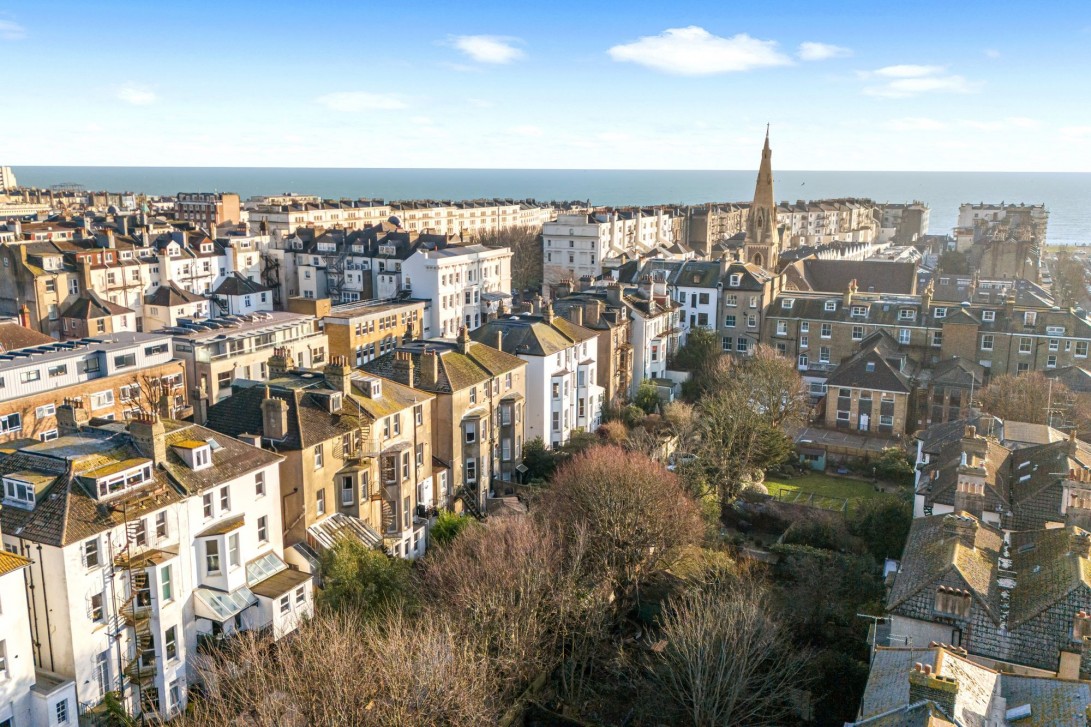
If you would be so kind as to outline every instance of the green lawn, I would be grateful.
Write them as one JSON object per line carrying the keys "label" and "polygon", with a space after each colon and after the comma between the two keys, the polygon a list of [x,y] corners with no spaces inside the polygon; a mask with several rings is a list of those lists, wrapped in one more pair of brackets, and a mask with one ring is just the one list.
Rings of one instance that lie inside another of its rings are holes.
{"label": "green lawn", "polygon": [[[770,494],[786,502],[796,501],[805,504],[811,504],[828,509],[840,509],[841,501],[848,500],[850,509],[854,503],[866,498],[889,496],[876,491],[870,483],[848,478],[835,477],[819,473],[811,473],[786,480],[772,477],[766,479],[765,484]],[[813,493],[816,497],[808,503],[806,496]]]}

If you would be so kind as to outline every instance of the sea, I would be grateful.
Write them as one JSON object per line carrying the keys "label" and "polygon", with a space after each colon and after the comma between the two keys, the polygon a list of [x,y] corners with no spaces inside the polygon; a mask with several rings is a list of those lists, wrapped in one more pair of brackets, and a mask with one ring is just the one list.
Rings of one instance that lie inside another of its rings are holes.
{"label": "sea", "polygon": [[[697,171],[667,170],[453,169],[176,167],[97,167],[27,166],[12,169],[21,185],[42,187],[76,183],[88,189],[141,192],[152,195],[172,195],[182,191],[222,191],[239,193],[244,200],[252,196],[297,192],[330,198],[425,199],[452,200],[496,197],[540,200],[584,200],[596,205],[656,205],[743,201],[752,199],[756,170]],[[775,171],[773,180],[777,200],[790,201],[862,196],[880,202],[926,202],[930,207],[930,233],[947,233],[956,225],[959,205],[968,202],[1045,204],[1050,213],[1047,238],[1049,244],[1091,244],[1091,173]]]}

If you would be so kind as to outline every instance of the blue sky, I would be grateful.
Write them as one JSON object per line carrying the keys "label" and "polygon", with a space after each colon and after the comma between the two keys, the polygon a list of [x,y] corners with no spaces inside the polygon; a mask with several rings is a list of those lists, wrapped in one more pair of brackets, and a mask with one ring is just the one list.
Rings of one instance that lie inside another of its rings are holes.
{"label": "blue sky", "polygon": [[1048,2],[1017,6],[994,2],[840,3],[661,2],[587,3],[558,0],[547,4],[420,2],[0,2],[0,63],[6,70],[0,124],[0,164],[100,165],[749,169],[755,166],[765,124],[771,123],[776,165],[783,169],[1091,171],[1091,2]]}

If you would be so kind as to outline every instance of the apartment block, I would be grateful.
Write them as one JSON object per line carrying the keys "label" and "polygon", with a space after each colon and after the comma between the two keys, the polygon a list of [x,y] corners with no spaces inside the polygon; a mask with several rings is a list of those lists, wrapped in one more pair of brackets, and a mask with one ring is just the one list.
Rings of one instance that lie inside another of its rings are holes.
{"label": "apartment block", "polygon": [[391,300],[371,300],[332,306],[329,312],[322,320],[325,332],[328,338],[330,355],[345,356],[354,366],[359,367],[395,349],[402,340],[423,337],[426,301],[415,299],[395,299]]}

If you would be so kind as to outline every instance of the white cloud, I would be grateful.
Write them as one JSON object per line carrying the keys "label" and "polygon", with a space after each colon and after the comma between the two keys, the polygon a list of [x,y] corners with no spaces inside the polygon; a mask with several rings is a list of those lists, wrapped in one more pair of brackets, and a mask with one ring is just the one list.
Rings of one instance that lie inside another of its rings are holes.
{"label": "white cloud", "polygon": [[964,120],[960,123],[966,127],[981,131],[1000,131],[1014,129],[1029,129],[1039,127],[1040,123],[1038,120],[1026,117],[1009,117],[1005,118],[986,121],[968,120]]}
{"label": "white cloud", "polygon": [[11,41],[20,40],[26,37],[26,29],[15,21],[0,19],[0,40]]}
{"label": "white cloud", "polygon": [[901,132],[914,131],[926,131],[937,130],[945,128],[946,124],[938,120],[924,117],[907,117],[889,121],[883,126],[888,130]]}
{"label": "white cloud", "polygon": [[373,110],[394,110],[407,108],[405,102],[393,95],[362,92],[333,92],[314,99],[320,104],[334,111],[351,112],[357,112]]}
{"label": "white cloud", "polygon": [[912,78],[935,75],[945,70],[944,66],[903,64],[884,67],[864,74],[866,76],[875,76],[887,78]]}
{"label": "white cloud", "polygon": [[945,75],[946,68],[942,66],[902,64],[883,67],[873,71],[863,72],[859,74],[863,79],[882,80],[882,85],[865,87],[863,91],[866,95],[889,98],[902,98],[928,92],[953,93],[971,93],[978,90],[978,86],[960,75]]}
{"label": "white cloud", "polygon": [[478,63],[501,64],[506,64],[524,57],[525,53],[515,45],[522,42],[516,38],[502,36],[482,35],[464,35],[451,38],[451,45]]}
{"label": "white cloud", "polygon": [[804,61],[818,61],[836,58],[848,57],[852,55],[851,49],[835,45],[818,42],[802,42],[797,52],[798,57]]}
{"label": "white cloud", "polygon": [[117,89],[115,96],[117,99],[129,104],[137,106],[146,106],[155,103],[158,97],[155,93],[148,88],[131,83],[128,83]]}
{"label": "white cloud", "polygon": [[992,59],[996,59],[1001,57],[1001,52],[996,49],[990,48],[984,50],[984,55],[988,58]]}
{"label": "white cloud", "polygon": [[777,43],[754,38],[744,33],[727,38],[716,36],[696,25],[683,28],[668,29],[657,35],[643,37],[636,41],[611,47],[607,52],[616,61],[635,63],[664,72],[681,75],[707,75],[743,71],[763,67],[791,65],[791,59],[777,50]]}

